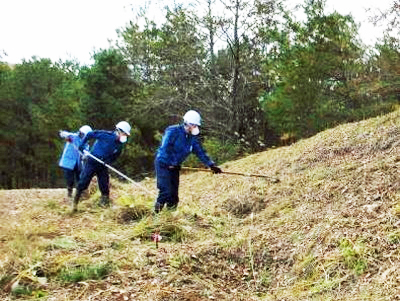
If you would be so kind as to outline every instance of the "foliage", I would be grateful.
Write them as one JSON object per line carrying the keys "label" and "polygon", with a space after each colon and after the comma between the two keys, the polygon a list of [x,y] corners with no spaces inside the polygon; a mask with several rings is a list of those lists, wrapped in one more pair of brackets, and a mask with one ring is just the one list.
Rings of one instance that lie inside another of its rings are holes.
{"label": "foliage", "polygon": [[[217,166],[225,162],[230,161],[237,158],[241,155],[241,146],[230,142],[224,142],[215,138],[212,138],[204,140],[203,147],[212,160],[216,162]],[[198,158],[191,154],[185,162],[185,166],[195,167],[199,167],[202,163],[200,162]]]}
{"label": "foliage", "polygon": [[288,17],[288,28],[295,28],[292,38],[289,30],[283,35],[273,32],[279,48],[273,50],[273,54],[268,66],[278,65],[269,71],[271,78],[275,84],[275,90],[265,94],[261,99],[264,104],[267,115],[272,125],[281,135],[288,133],[298,137],[311,135],[325,128],[332,126],[341,121],[344,113],[353,106],[352,99],[343,97],[335,91],[341,88],[345,90],[349,80],[356,75],[360,67],[359,61],[361,50],[356,38],[357,29],[351,16],[343,16],[335,12],[329,15],[324,14],[324,1],[308,1],[304,8],[308,20],[302,25],[294,22]]}
{"label": "foliage", "polygon": [[[0,153],[3,163],[1,167],[2,181],[1,186],[14,188],[55,185],[57,179],[55,166],[56,156],[60,149],[57,134],[60,129],[77,124],[79,96],[79,91],[75,85],[76,75],[72,72],[68,72],[64,69],[68,64],[54,64],[49,60],[43,59],[39,60],[35,58],[31,61],[26,61],[12,69],[9,69],[2,73],[2,84],[0,88],[0,100],[2,114],[0,132],[2,142],[6,146]],[[64,118],[66,113],[71,118]],[[28,174],[32,177],[21,176]]]}
{"label": "foliage", "polygon": [[122,120],[130,121],[131,117],[127,114],[126,109],[130,107],[131,99],[131,94],[134,89],[134,83],[131,79],[130,71],[124,57],[118,50],[113,49],[109,49],[95,53],[93,57],[95,61],[94,65],[89,68],[82,68],[80,75],[84,83],[83,88],[85,93],[82,99],[82,111],[84,118],[88,124],[92,125],[95,129],[104,129],[113,130],[116,123]]}
{"label": "foliage", "polygon": [[[211,0],[166,7],[164,22],[152,22],[145,12],[122,29],[118,30],[121,40],[93,54],[94,64],[90,66],[81,66],[71,61],[54,63],[47,59],[34,58],[17,65],[0,64],[0,146],[0,187],[9,188],[64,186],[61,171],[56,165],[64,143],[56,134],[62,129],[74,132],[83,124],[88,124],[97,129],[113,130],[117,121],[126,120],[133,125],[132,135],[115,167],[137,180],[152,174],[154,156],[164,130],[169,125],[181,122],[183,114],[189,109],[196,109],[202,114],[205,148],[217,163],[283,143],[287,144],[325,129],[349,121],[355,121],[386,113],[394,109],[399,100],[399,56],[399,39],[388,32],[376,46],[368,51],[359,41],[358,28],[351,16],[325,12],[325,0],[305,1],[303,7],[307,19],[303,22],[296,21],[292,13],[285,10],[280,0],[269,1],[229,0],[221,4]],[[398,5],[394,2],[389,11],[384,11],[394,31],[398,20]],[[186,164],[193,167],[199,163],[191,157]]]}

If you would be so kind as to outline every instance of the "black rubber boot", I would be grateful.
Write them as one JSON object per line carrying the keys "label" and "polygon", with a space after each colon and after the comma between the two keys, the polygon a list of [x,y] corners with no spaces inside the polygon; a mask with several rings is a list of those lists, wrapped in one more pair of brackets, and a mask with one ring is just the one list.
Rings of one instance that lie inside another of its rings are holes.
{"label": "black rubber boot", "polygon": [[162,212],[161,211],[164,206],[165,205],[156,202],[155,205],[154,209],[154,213],[158,214],[158,213]]}
{"label": "black rubber boot", "polygon": [[72,204],[72,213],[78,212],[77,211],[77,206],[79,202],[79,200],[82,194],[82,191],[77,190]]}
{"label": "black rubber boot", "polygon": [[99,206],[103,207],[107,207],[110,206],[110,201],[109,196],[103,195],[102,194],[99,204]]}

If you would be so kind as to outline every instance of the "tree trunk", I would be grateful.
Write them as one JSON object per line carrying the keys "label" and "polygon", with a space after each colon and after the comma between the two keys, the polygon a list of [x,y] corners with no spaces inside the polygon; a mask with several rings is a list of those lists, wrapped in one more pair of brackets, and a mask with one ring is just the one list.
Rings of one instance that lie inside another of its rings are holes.
{"label": "tree trunk", "polygon": [[234,31],[233,54],[233,60],[234,67],[233,74],[232,89],[231,93],[233,113],[232,120],[232,132],[236,132],[240,134],[241,130],[241,115],[240,100],[238,96],[239,77],[240,67],[240,43],[238,33],[239,9],[240,1],[236,0],[235,10]]}

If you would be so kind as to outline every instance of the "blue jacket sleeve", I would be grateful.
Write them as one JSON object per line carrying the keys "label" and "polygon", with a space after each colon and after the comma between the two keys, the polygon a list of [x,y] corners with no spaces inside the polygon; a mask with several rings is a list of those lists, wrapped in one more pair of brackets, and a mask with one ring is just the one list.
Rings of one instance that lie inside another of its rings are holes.
{"label": "blue jacket sleeve", "polygon": [[192,152],[206,165],[210,167],[211,166],[215,164],[209,157],[202,147],[197,137],[194,137],[193,142],[193,148]]}
{"label": "blue jacket sleeve", "polygon": [[88,142],[90,139],[94,139],[101,135],[101,131],[95,130],[86,134],[82,140],[79,146],[80,151],[81,150],[85,150],[84,149],[88,150]]}

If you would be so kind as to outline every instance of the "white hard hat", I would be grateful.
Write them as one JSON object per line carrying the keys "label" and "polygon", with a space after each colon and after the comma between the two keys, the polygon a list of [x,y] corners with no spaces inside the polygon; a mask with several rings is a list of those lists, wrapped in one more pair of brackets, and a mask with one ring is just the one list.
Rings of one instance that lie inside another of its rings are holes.
{"label": "white hard hat", "polygon": [[127,135],[130,136],[130,133],[131,127],[128,122],[124,121],[120,121],[122,122],[119,122],[116,126],[117,129],[123,132]]}
{"label": "white hard hat", "polygon": [[79,132],[83,133],[85,135],[93,130],[92,129],[90,126],[86,125],[85,125],[81,127],[80,126]]}
{"label": "white hard hat", "polygon": [[201,117],[199,113],[193,110],[190,110],[186,112],[183,118],[184,122],[187,123],[196,125],[200,126],[201,124]]}

